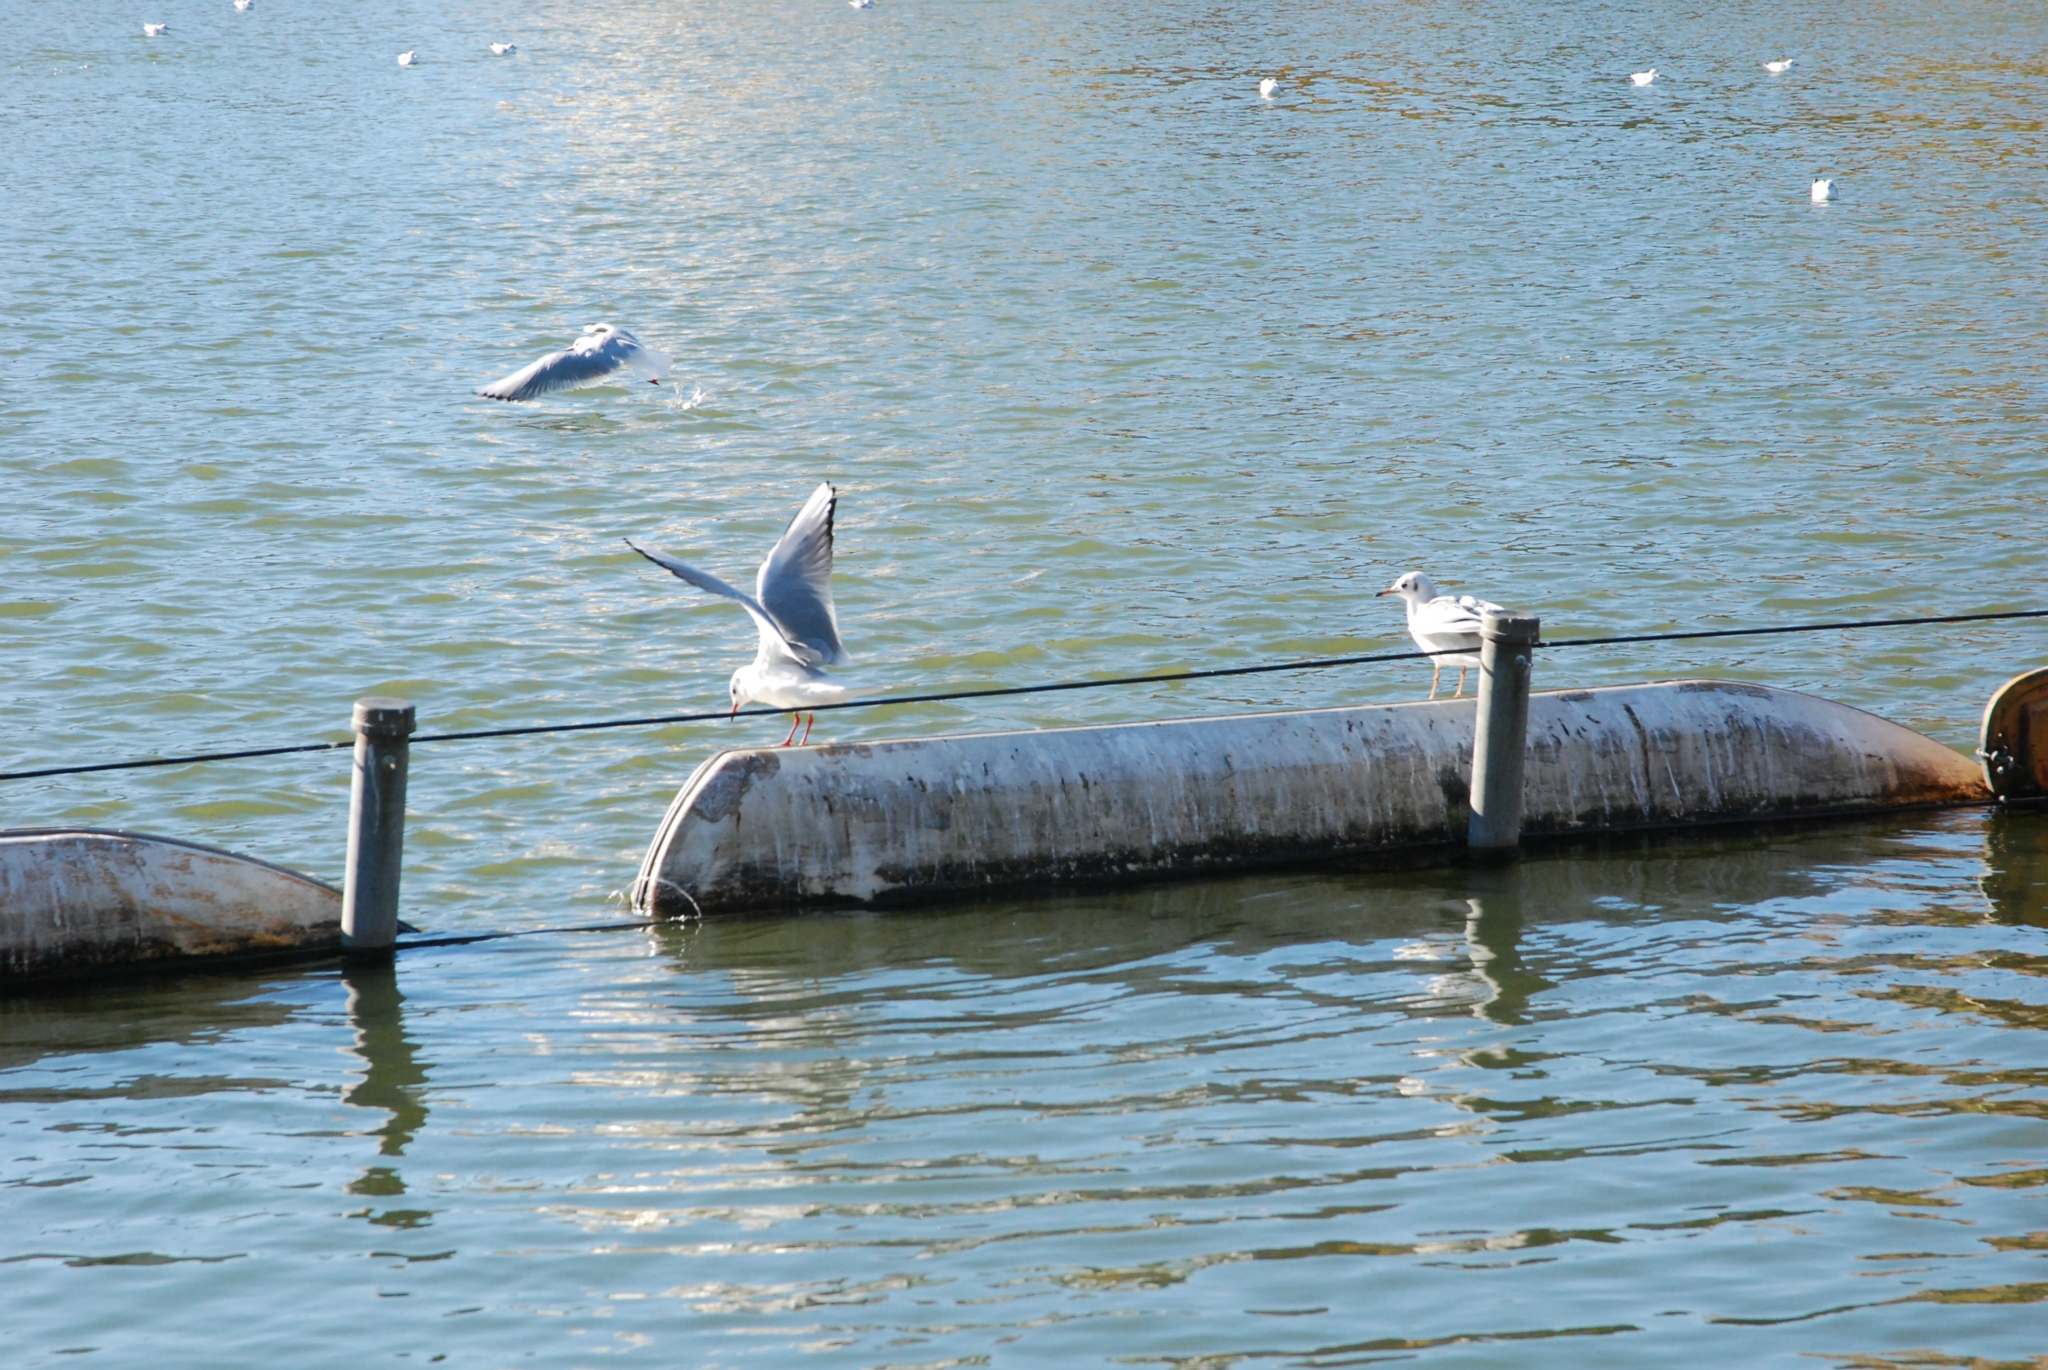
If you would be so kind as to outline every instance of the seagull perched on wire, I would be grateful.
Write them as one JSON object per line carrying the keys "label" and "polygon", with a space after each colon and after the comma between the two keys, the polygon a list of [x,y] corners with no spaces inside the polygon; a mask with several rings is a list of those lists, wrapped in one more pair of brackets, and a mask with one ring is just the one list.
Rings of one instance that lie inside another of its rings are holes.
{"label": "seagull perched on wire", "polygon": [[1408,632],[1421,650],[1430,655],[1435,668],[1430,699],[1436,698],[1444,665],[1453,664],[1461,668],[1456,697],[1461,696],[1467,671],[1480,666],[1482,615],[1488,611],[1505,612],[1499,605],[1467,595],[1455,596],[1443,593],[1432,579],[1421,572],[1408,572],[1376,596],[1398,595],[1405,601]]}
{"label": "seagull perched on wire", "polygon": [[626,331],[604,323],[589,325],[569,349],[550,353],[494,383],[474,392],[484,397],[509,401],[529,400],[553,391],[599,385],[623,370],[656,386],[671,368],[671,355],[647,348]]}
{"label": "seagull perched on wire", "polygon": [[[830,583],[833,563],[836,492],[829,483],[821,483],[811,494],[759,568],[753,597],[691,564],[627,543],[636,552],[694,587],[737,602],[755,622],[759,637],[755,660],[732,674],[728,689],[734,716],[747,701],[794,711],[790,731],[781,746],[793,746],[804,711],[845,700],[861,687],[832,677],[824,668],[851,660],[841,643]],[[813,711],[802,732],[806,745],[815,716]]]}

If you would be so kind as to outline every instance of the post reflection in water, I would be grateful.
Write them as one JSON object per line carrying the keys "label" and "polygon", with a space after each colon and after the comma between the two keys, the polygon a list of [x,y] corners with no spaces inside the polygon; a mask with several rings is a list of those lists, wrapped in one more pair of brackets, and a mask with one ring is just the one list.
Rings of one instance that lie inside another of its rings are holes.
{"label": "post reflection in water", "polygon": [[[389,1118],[371,1134],[380,1138],[379,1156],[398,1159],[423,1125],[428,1113],[422,1094],[428,1068],[418,1060],[416,1044],[405,1034],[402,1009],[405,998],[398,989],[395,965],[351,966],[342,975],[348,990],[348,1014],[355,1033],[355,1050],[366,1066],[361,1081],[346,1093],[344,1101],[355,1107],[388,1111]],[[396,1166],[370,1166],[348,1186],[349,1193],[368,1196],[392,1196],[407,1192]],[[389,1225],[414,1226],[426,1216],[386,1214],[375,1220]]]}
{"label": "post reflection in water", "polygon": [[1475,1016],[1502,1025],[1519,1025],[1529,1020],[1526,1011],[1530,998],[1553,985],[1524,966],[1518,946],[1523,927],[1523,880],[1520,866],[1477,868],[1470,873],[1466,938],[1474,972],[1493,989],[1491,998],[1473,1008]]}

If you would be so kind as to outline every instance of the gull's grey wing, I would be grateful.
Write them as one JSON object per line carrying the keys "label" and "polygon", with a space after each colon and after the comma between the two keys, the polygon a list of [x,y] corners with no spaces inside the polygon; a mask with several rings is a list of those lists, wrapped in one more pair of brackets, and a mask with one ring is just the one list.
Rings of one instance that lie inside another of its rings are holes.
{"label": "gull's grey wing", "polygon": [[842,664],[850,660],[841,642],[831,588],[836,491],[827,483],[820,484],[795,516],[758,571],[756,593],[760,603],[790,641],[806,644],[828,665]]}
{"label": "gull's grey wing", "polygon": [[626,365],[626,348],[637,344],[625,343],[615,334],[593,348],[584,346],[593,339],[580,339],[573,348],[548,354],[491,385],[479,388],[475,393],[484,397],[509,401],[524,401],[554,391],[598,384]]}
{"label": "gull's grey wing", "polygon": [[1412,620],[1413,631],[1439,637],[1459,635],[1470,636],[1476,647],[1482,625],[1480,616],[1449,595],[1443,595],[1417,608]]}
{"label": "gull's grey wing", "polygon": [[820,665],[820,653],[803,643],[791,641],[756,600],[716,576],[673,558],[640,548],[626,539],[627,545],[644,558],[697,588],[738,603],[754,621],[759,631],[761,653],[770,659],[779,657],[803,666]]}

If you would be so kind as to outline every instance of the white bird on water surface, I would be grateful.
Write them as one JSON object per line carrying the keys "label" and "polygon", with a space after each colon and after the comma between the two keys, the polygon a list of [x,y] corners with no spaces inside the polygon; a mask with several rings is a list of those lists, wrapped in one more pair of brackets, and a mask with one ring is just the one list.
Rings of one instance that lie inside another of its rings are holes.
{"label": "white bird on water surface", "polygon": [[525,401],[553,391],[599,385],[623,370],[656,386],[669,373],[672,356],[646,347],[629,333],[604,322],[587,326],[583,334],[568,349],[550,353],[492,384],[476,389],[479,396],[506,401]]}
{"label": "white bird on water surface", "polygon": [[233,0],[233,8],[239,12],[246,12],[253,8],[254,0]]}
{"label": "white bird on water surface", "polygon": [[491,53],[501,56],[515,54],[518,50],[516,44],[505,42],[494,42],[489,45]]}
{"label": "white bird on water surface", "polygon": [[417,57],[417,50],[408,50],[397,55],[397,64],[402,67],[409,67],[416,64]]}
{"label": "white bird on water surface", "polygon": [[167,32],[167,23],[146,23],[142,27],[146,37],[154,37],[161,36]]}
{"label": "white bird on water surface", "polygon": [[1771,74],[1782,74],[1791,69],[1795,63],[1795,59],[1787,59],[1768,61],[1763,64],[1764,69]]}
{"label": "white bird on water surface", "polygon": [[[841,642],[831,588],[836,491],[823,482],[811,494],[759,568],[753,597],[712,575],[673,558],[627,543],[634,551],[695,587],[739,603],[754,621],[759,634],[756,658],[733,673],[728,686],[733,715],[748,701],[795,712],[783,746],[794,745],[804,710],[845,700],[861,687],[833,677],[824,668],[851,660]],[[802,735],[806,744],[816,717],[813,711]]]}
{"label": "white bird on water surface", "polygon": [[849,0],[850,6],[857,9],[866,9],[872,7],[873,0]]}
{"label": "white bird on water surface", "polygon": [[1645,71],[1630,74],[1630,80],[1635,87],[1647,87],[1653,83],[1659,73],[1653,68]]}
{"label": "white bird on water surface", "polygon": [[1261,80],[1258,87],[1260,98],[1266,100],[1272,100],[1278,88],[1278,81],[1274,78],[1268,77]]}
{"label": "white bird on water surface", "polygon": [[1376,596],[1399,595],[1405,602],[1408,631],[1421,651],[1430,655],[1435,668],[1430,699],[1436,698],[1444,665],[1451,664],[1461,668],[1457,693],[1461,697],[1467,671],[1480,666],[1482,614],[1489,611],[1502,612],[1502,606],[1467,595],[1455,596],[1443,593],[1432,579],[1421,572],[1408,572]]}
{"label": "white bird on water surface", "polygon": [[1816,204],[1825,203],[1835,200],[1837,195],[1833,179],[1823,179],[1813,181],[1810,190],[1810,201]]}

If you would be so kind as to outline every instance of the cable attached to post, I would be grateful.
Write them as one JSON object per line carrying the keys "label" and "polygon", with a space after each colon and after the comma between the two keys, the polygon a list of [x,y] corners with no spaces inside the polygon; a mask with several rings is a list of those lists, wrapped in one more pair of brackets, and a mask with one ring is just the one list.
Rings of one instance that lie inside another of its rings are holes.
{"label": "cable attached to post", "polygon": [[[1429,660],[1436,654],[1417,651],[1303,659],[1255,665],[854,700],[795,709],[762,708],[625,718],[579,723],[535,725],[415,735],[410,740],[412,745],[721,721],[736,717],[744,718],[1009,697],[1338,668],[1347,666]],[[1953,615],[1840,621],[1767,627],[1624,635],[1539,642],[1537,647],[1554,650],[1650,643],[2048,618],[2048,609]],[[339,750],[354,746],[351,740],[1,772],[0,781],[131,770]]]}

